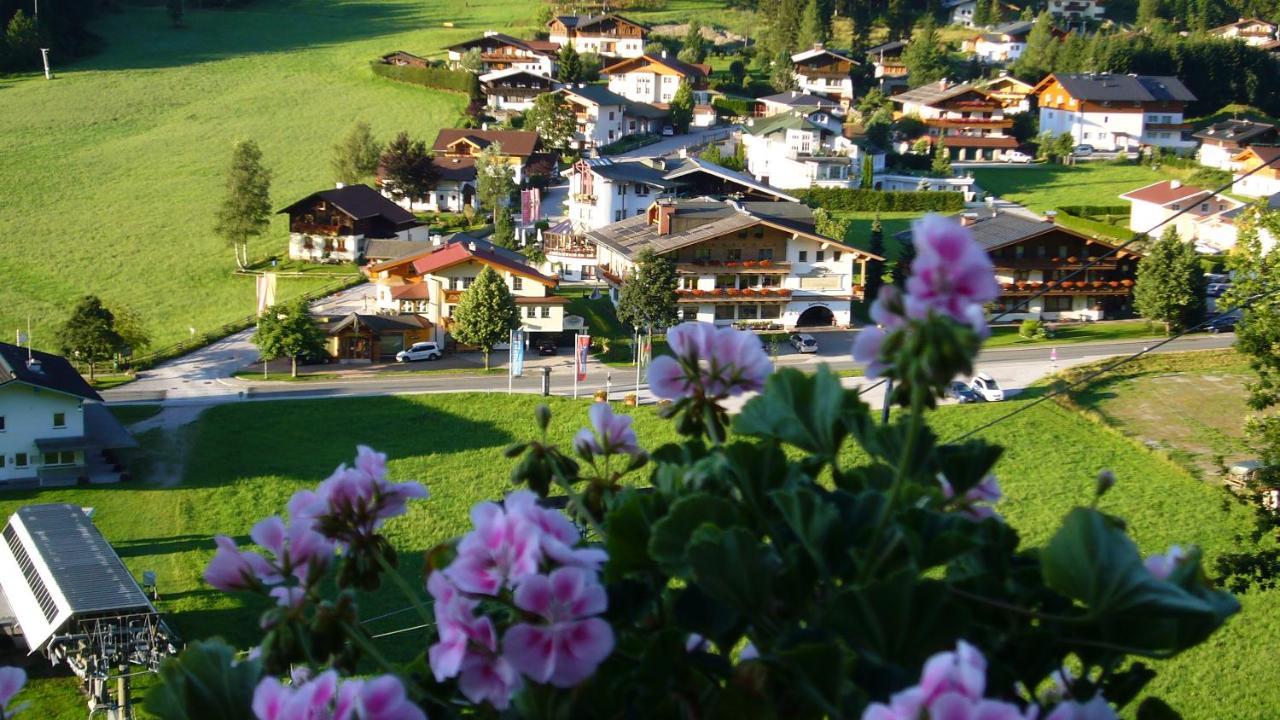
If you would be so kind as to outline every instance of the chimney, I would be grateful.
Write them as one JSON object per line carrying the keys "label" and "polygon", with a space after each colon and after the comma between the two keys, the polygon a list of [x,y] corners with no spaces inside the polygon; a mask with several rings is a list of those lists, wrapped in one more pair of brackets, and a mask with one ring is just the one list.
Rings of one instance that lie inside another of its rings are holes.
{"label": "chimney", "polygon": [[939,89],[944,91],[948,86],[948,79],[944,77],[938,81]]}
{"label": "chimney", "polygon": [[443,236],[439,234],[432,234],[430,237],[430,241],[433,246],[437,247],[441,245],[443,241]]}
{"label": "chimney", "polygon": [[662,59],[666,59],[668,57],[668,53],[666,49],[661,50],[661,57]]}
{"label": "chimney", "polygon": [[345,183],[344,183],[340,181],[335,183],[335,188],[338,189],[342,189],[345,187]]}
{"label": "chimney", "polygon": [[824,43],[820,42],[816,42],[812,44],[812,49],[816,51],[823,50],[824,48]]}
{"label": "chimney", "polygon": [[27,367],[32,373],[43,374],[43,370],[41,360],[31,357],[27,362]]}
{"label": "chimney", "polygon": [[961,215],[960,222],[962,226],[966,227],[971,226],[977,222],[978,214],[974,212],[966,212]]}
{"label": "chimney", "polygon": [[663,236],[670,234],[671,217],[675,214],[676,210],[674,204],[670,201],[665,201],[659,200],[657,206],[657,213],[658,235]]}
{"label": "chimney", "polygon": [[1182,185],[1180,181],[1175,179],[1176,180],[1170,180],[1170,189],[1179,189]]}
{"label": "chimney", "polygon": [[794,98],[798,96],[799,92],[795,90],[791,90],[790,93],[791,97]]}
{"label": "chimney", "polygon": [[1050,223],[1056,223],[1056,218],[1058,213],[1057,210],[1046,210],[1042,216],[1042,221]]}
{"label": "chimney", "polygon": [[468,248],[470,252],[475,252],[477,251],[477,247],[476,243],[473,241],[468,244]]}

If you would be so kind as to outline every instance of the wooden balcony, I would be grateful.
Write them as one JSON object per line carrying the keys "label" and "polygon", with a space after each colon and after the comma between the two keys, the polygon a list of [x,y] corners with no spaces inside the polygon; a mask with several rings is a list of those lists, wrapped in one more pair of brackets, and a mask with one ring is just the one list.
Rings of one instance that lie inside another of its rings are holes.
{"label": "wooden balcony", "polygon": [[1062,281],[1006,283],[1001,286],[1001,296],[1022,296],[1043,292],[1056,295],[1127,295],[1132,292],[1134,281],[1126,279],[1119,281]]}
{"label": "wooden balcony", "polygon": [[351,234],[353,229],[338,225],[332,225],[313,223],[295,222],[290,224],[290,231],[294,233],[314,235],[331,235],[331,236]]}
{"label": "wooden balcony", "polygon": [[549,256],[555,256],[575,258],[595,258],[597,255],[597,248],[594,244],[562,245],[544,243],[543,252]]}
{"label": "wooden balcony", "polygon": [[762,260],[730,261],[710,260],[696,260],[689,262],[678,262],[676,268],[678,273],[683,274],[701,275],[716,274],[790,274],[791,265],[790,261]]}
{"label": "wooden balcony", "polygon": [[[1013,258],[997,257],[992,259],[993,265],[998,269],[1041,270],[1062,270],[1079,269],[1089,262],[1093,262],[1093,258],[1070,257],[1066,258],[1050,257]],[[1119,263],[1114,259],[1108,258],[1094,262],[1090,267],[1091,270],[1116,270]]]}
{"label": "wooden balcony", "polygon": [[677,302],[688,303],[758,302],[777,302],[789,300],[792,294],[792,290],[784,288],[766,288],[762,289],[727,289],[705,290],[677,290]]}

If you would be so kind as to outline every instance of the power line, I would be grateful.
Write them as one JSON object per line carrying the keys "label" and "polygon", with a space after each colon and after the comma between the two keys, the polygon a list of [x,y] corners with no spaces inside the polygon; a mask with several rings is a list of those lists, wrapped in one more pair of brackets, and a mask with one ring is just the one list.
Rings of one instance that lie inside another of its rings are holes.
{"label": "power line", "polygon": [[1280,292],[1280,287],[1251,297],[1245,302],[1228,311],[1219,313],[1157,343],[1143,348],[1142,350],[1125,357],[1056,390],[1041,396],[1036,399],[961,435],[944,443],[950,445],[962,441],[1049,400],[1064,394],[1073,388],[1090,381],[1101,375],[1117,368],[1203,327],[1213,321],[1225,316],[1238,309],[1248,308],[1255,302]]}
{"label": "power line", "polygon": [[[1087,262],[1058,281],[1059,283],[1077,277],[1110,256],[1119,253],[1142,238],[1151,236],[1155,231],[1193,209],[1196,204],[1192,203],[1159,222],[1143,233],[1135,233],[1130,239]],[[1010,314],[1028,306],[1034,300],[1047,294],[1053,290],[1047,286],[1035,292],[989,320],[989,323],[994,323]],[[1271,161],[1267,161],[1241,175],[1239,179],[1234,179],[1209,193],[1208,197],[1212,198],[1220,195],[1231,189],[1236,183],[1266,168],[1280,158],[1279,156]]]}
{"label": "power line", "polygon": [[414,626],[390,631],[382,633],[376,634],[370,636],[371,639],[377,639],[412,631],[431,627],[435,624],[425,623]]}
{"label": "power line", "polygon": [[415,606],[410,606],[389,612],[366,619],[359,621],[362,625],[371,623],[393,616],[405,613],[416,609]]}

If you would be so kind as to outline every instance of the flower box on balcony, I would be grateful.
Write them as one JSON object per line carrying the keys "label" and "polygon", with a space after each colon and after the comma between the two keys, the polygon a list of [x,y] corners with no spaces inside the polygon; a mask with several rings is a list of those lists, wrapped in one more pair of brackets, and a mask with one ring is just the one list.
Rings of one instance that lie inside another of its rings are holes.
{"label": "flower box on balcony", "polygon": [[1015,287],[1013,283],[1003,283],[1001,286],[1002,289],[1006,291],[1012,290]]}
{"label": "flower box on balcony", "polygon": [[1111,288],[1115,289],[1120,287],[1120,282],[1118,281],[1114,281],[1114,280],[1107,283]]}
{"label": "flower box on balcony", "polygon": [[1134,280],[1126,278],[1120,281],[1122,286],[1126,287],[1126,288],[1134,286]]}
{"label": "flower box on balcony", "polygon": [[772,261],[768,259],[764,259],[759,261],[759,266],[763,268],[772,267]]}
{"label": "flower box on balcony", "polygon": [[1094,288],[1103,288],[1106,283],[1100,280],[1096,280],[1091,283]]}
{"label": "flower box on balcony", "polygon": [[1075,282],[1071,281],[1062,281],[1059,286],[1063,289],[1069,289],[1075,287]]}
{"label": "flower box on balcony", "polygon": [[725,267],[736,267],[740,264],[736,261],[727,261],[724,263]]}
{"label": "flower box on balcony", "polygon": [[864,288],[865,287],[861,284],[853,284],[852,288],[854,292],[863,292]]}
{"label": "flower box on balcony", "polygon": [[1071,256],[1067,258],[1067,262],[1073,264],[1078,262],[1078,258],[1075,256]]}
{"label": "flower box on balcony", "polygon": [[742,290],[735,288],[731,288],[727,291],[729,296],[736,297],[742,295]]}
{"label": "flower box on balcony", "polygon": [[1058,284],[1057,281],[1048,281],[1045,283],[1048,288],[1056,288]]}
{"label": "flower box on balcony", "polygon": [[746,288],[741,290],[741,294],[745,297],[754,297],[758,295],[758,291],[750,288]]}
{"label": "flower box on balcony", "polygon": [[783,297],[789,297],[792,292],[790,289],[778,289],[778,294]]}
{"label": "flower box on balcony", "polygon": [[756,267],[759,261],[752,260],[748,260],[743,263],[744,267],[751,268]]}

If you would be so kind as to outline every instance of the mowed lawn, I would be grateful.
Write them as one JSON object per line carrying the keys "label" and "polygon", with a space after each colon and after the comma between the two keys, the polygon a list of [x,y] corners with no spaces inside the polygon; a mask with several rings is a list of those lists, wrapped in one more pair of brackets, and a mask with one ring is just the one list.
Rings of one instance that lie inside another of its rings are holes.
{"label": "mowed lawn", "polygon": [[[233,255],[211,231],[233,142],[243,139],[257,140],[273,173],[272,204],[279,209],[311,191],[331,187],[330,148],[354,121],[366,120],[384,141],[401,129],[430,142],[439,128],[454,125],[465,105],[464,97],[373,77],[367,62],[394,49],[438,56],[443,45],[479,35],[485,28],[509,28],[531,18],[536,6],[492,0],[413,2],[409,0],[261,0],[239,11],[187,10],[184,29],[171,29],[162,7],[106,12],[91,27],[107,41],[103,53],[74,63],[54,56],[55,82],[36,75],[0,80],[0,279],[0,327],[13,328],[34,320],[36,345],[53,347],[51,332],[80,294],[96,293],[108,303],[134,306],[149,323],[160,345],[188,336],[188,327],[207,330],[254,311],[253,281],[232,276]],[[252,258],[283,251],[288,240],[284,217],[275,216],[268,235],[251,246]],[[325,280],[289,280],[280,285],[285,297],[317,287]]]}
{"label": "mowed lawn", "polygon": [[[414,585],[422,580],[422,551],[468,529],[467,510],[476,501],[500,497],[509,489],[509,462],[500,453],[509,442],[533,436],[532,412],[541,398],[517,395],[426,395],[404,397],[254,403],[213,407],[191,428],[186,476],[168,486],[143,484],[21,492],[2,497],[0,514],[33,502],[68,502],[96,508],[96,521],[135,574],[155,569],[160,580],[160,609],[186,640],[221,634],[242,647],[253,641],[259,606],[208,588],[199,578],[212,553],[211,535],[224,532],[243,540],[257,518],[282,510],[292,491],[318,483],[340,462],[349,461],[358,442],[389,452],[392,478],[421,480],[432,495],[386,527],[401,555],[400,569]],[[1203,545],[1210,557],[1233,546],[1233,538],[1249,526],[1245,511],[1223,503],[1220,492],[1198,481],[1181,468],[1110,430],[1055,405],[1043,404],[988,432],[988,437],[1009,447],[998,469],[1008,499],[999,508],[1031,547],[1045,542],[1066,510],[1089,499],[1095,472],[1110,467],[1121,480],[1103,505],[1129,520],[1134,536],[1147,553],[1177,542]],[[1213,691],[1218,717],[1270,717],[1280,709],[1266,689],[1280,683],[1280,670],[1263,659],[1266,633],[1277,629],[1273,596],[1246,597],[1249,615],[1233,622],[1227,635],[1171,664],[1178,676],[1161,681],[1162,692],[1192,719]],[[945,408],[933,415],[933,424],[945,440],[1016,406],[1005,403]],[[32,697],[39,699],[42,717],[81,717],[83,713],[70,680],[35,680]],[[585,421],[587,402],[553,398],[552,438],[564,445]],[[642,444],[652,448],[674,437],[668,423],[657,419],[650,407],[634,411]],[[408,606],[394,589],[360,597],[360,614],[368,618]],[[409,633],[382,640],[384,650],[403,660],[422,650],[427,636]],[[372,625],[379,632],[415,625],[411,614],[399,614]]]}
{"label": "mowed lawn", "polygon": [[909,212],[833,212],[833,216],[852,221],[845,240],[858,248],[869,249],[869,240],[872,226],[877,214],[881,220],[886,259],[896,260],[902,244],[894,237],[897,233],[910,229],[912,221],[923,216],[923,213]]}
{"label": "mowed lawn", "polygon": [[989,168],[976,168],[970,171],[982,189],[1005,200],[1025,205],[1035,211],[1041,211],[1074,205],[1126,205],[1118,196],[1128,191],[1168,178],[1165,173],[1140,165],[1122,165],[1100,161],[1068,166],[1053,164],[1039,164],[1015,167]]}

